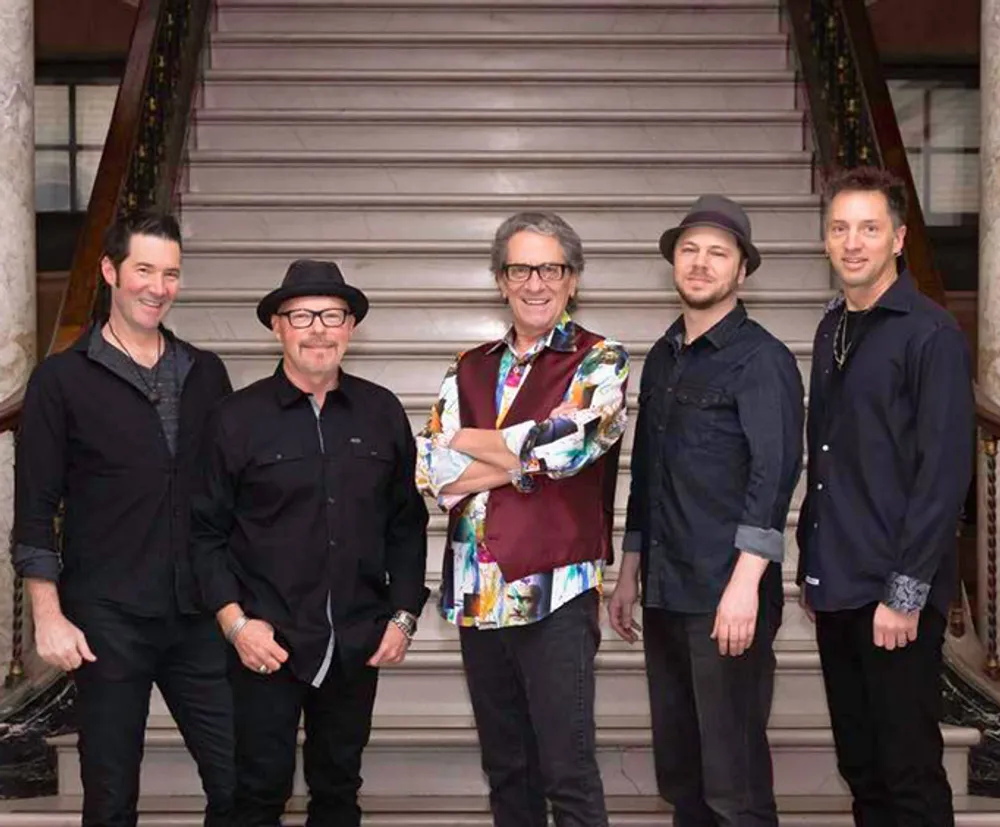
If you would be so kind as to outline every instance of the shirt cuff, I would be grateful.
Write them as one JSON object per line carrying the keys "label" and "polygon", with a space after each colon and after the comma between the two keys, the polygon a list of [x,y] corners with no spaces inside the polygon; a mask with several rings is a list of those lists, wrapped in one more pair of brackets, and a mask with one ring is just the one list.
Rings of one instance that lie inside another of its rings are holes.
{"label": "shirt cuff", "polygon": [[931,587],[929,583],[922,582],[912,577],[896,572],[892,572],[886,584],[886,588],[884,602],[887,607],[896,611],[909,613],[922,611],[927,601]]}
{"label": "shirt cuff", "polygon": [[626,531],[623,539],[622,548],[623,552],[627,553],[636,552],[641,552],[642,548],[643,540],[642,532],[633,530],[634,531]]}
{"label": "shirt cuff", "polygon": [[784,559],[785,545],[783,532],[773,529],[768,529],[740,524],[737,528],[734,544],[739,550],[744,551],[772,562],[782,563]]}
{"label": "shirt cuff", "polygon": [[16,544],[12,553],[12,564],[17,575],[23,578],[29,578],[54,582],[58,582],[61,568],[61,561],[59,556],[55,551],[23,544]]}
{"label": "shirt cuff", "polygon": [[533,420],[529,420],[522,423],[501,429],[500,432],[506,446],[510,452],[523,461],[521,454],[525,442],[530,433],[537,423]]}

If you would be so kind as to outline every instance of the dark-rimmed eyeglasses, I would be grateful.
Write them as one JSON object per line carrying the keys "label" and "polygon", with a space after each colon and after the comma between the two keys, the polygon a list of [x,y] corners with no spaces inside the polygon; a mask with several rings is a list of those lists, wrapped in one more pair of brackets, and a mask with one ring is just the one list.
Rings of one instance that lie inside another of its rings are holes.
{"label": "dark-rimmed eyeglasses", "polygon": [[292,328],[297,329],[306,329],[312,327],[315,319],[319,318],[323,326],[329,328],[338,328],[344,325],[351,311],[340,308],[330,308],[319,311],[300,308],[292,310],[279,312],[275,315],[285,317]]}
{"label": "dark-rimmed eyeglasses", "polygon": [[535,265],[516,263],[503,265],[502,272],[505,278],[511,282],[527,282],[533,273],[537,272],[541,280],[547,282],[561,281],[572,269],[569,264],[561,263],[546,263]]}

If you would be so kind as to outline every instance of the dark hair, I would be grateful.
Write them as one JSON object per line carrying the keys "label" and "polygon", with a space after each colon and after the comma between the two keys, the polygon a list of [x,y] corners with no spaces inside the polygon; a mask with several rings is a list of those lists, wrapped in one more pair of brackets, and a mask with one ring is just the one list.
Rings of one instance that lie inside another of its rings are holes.
{"label": "dark hair", "polygon": [[131,239],[135,235],[151,236],[182,244],[180,227],[176,219],[171,214],[153,211],[141,211],[118,218],[105,232],[102,253],[102,258],[107,257],[112,263],[117,271],[123,261],[128,257]]}
{"label": "dark hair", "polygon": [[886,198],[894,227],[898,228],[905,223],[908,207],[908,200],[905,185],[901,179],[888,170],[867,166],[839,170],[829,179],[824,189],[824,197],[826,212],[836,196],[844,192],[879,192]]}
{"label": "dark hair", "polygon": [[[111,261],[117,274],[122,263],[129,255],[131,239],[135,235],[145,235],[175,242],[182,247],[180,226],[175,218],[168,213],[149,210],[144,210],[118,217],[105,231],[102,250],[102,259],[106,257]],[[92,314],[94,320],[102,323],[108,319],[110,311],[111,291],[107,284],[102,278],[98,278],[98,287]]]}

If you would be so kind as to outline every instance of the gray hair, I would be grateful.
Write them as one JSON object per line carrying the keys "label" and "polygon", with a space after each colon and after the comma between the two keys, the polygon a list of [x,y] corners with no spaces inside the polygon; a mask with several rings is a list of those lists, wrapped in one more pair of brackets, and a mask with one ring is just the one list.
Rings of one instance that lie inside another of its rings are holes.
{"label": "gray hair", "polygon": [[491,250],[491,269],[494,275],[499,277],[506,262],[509,240],[519,232],[526,231],[556,238],[561,246],[566,264],[577,274],[582,274],[585,263],[581,239],[575,230],[559,214],[548,212],[524,212],[513,215],[504,222],[496,232]]}

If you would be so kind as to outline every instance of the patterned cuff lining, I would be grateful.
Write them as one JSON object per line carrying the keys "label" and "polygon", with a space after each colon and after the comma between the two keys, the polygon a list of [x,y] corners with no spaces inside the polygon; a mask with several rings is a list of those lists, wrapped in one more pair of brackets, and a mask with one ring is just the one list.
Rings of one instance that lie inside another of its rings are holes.
{"label": "patterned cuff lining", "polygon": [[890,609],[907,613],[920,611],[924,608],[932,585],[893,571],[887,582],[884,602]]}

